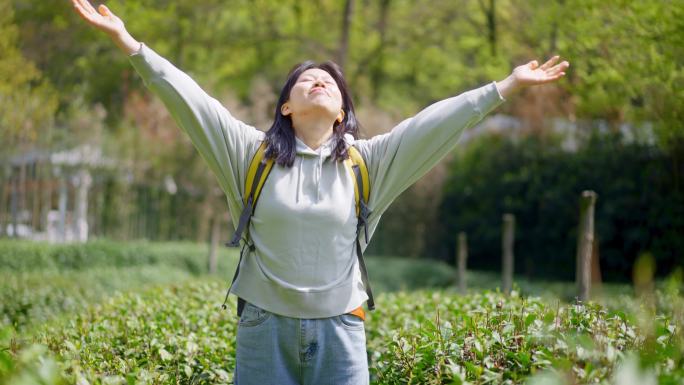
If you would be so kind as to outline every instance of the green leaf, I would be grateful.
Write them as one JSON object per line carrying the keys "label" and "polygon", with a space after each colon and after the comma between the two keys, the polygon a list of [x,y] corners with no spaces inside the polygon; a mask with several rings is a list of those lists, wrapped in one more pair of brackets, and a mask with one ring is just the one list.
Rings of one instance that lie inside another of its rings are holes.
{"label": "green leaf", "polygon": [[159,348],[158,352],[162,361],[169,361],[173,359],[173,355],[163,348]]}

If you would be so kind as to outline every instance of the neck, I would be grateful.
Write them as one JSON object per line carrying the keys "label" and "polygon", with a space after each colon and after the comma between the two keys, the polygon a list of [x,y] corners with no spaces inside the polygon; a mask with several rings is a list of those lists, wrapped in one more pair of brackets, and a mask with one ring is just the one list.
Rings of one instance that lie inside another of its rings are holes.
{"label": "neck", "polygon": [[321,119],[301,121],[293,121],[293,127],[295,131],[295,136],[304,142],[311,149],[315,150],[327,141],[333,135],[333,128],[329,118],[321,118]]}

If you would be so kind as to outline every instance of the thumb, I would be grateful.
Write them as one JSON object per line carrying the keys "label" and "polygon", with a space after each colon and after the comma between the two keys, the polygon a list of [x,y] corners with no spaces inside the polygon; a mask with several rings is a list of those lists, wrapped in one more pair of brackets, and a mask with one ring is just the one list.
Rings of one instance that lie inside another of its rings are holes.
{"label": "thumb", "polygon": [[98,11],[101,15],[106,16],[111,15],[111,11],[103,4],[102,4],[98,6]]}
{"label": "thumb", "polygon": [[533,60],[528,63],[528,65],[533,69],[534,69],[538,67],[538,63],[537,60]]}

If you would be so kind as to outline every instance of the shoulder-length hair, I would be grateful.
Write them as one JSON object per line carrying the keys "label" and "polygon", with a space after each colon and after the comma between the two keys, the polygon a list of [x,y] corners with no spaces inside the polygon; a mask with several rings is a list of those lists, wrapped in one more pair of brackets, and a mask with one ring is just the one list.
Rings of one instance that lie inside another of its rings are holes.
{"label": "shoulder-length hair", "polygon": [[300,75],[305,71],[312,68],[317,68],[328,72],[336,82],[341,93],[344,116],[342,122],[335,121],[333,125],[333,132],[332,136],[335,143],[331,156],[333,160],[345,160],[348,156],[347,147],[344,140],[344,135],[348,133],[356,139],[360,128],[360,123],[357,121],[351,96],[341,69],[334,61],[326,61],[318,65],[314,61],[308,60],[294,66],[290,71],[285,84],[281,91],[275,110],[274,122],[266,134],[266,143],[265,158],[274,158],[276,163],[282,166],[292,167],[296,156],[296,142],[291,117],[282,115],[281,110],[282,105],[289,99],[290,92]]}

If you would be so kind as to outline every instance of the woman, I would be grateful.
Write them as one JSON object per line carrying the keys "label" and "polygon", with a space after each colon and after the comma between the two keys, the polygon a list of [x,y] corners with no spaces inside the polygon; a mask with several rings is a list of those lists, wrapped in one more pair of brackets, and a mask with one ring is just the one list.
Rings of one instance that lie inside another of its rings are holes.
{"label": "woman", "polygon": [[400,123],[389,132],[366,140],[356,139],[358,127],[351,98],[341,71],[332,61],[317,65],[310,61],[295,66],[289,75],[277,104],[273,126],[266,134],[234,118],[219,102],[208,95],[189,77],[128,33],[122,21],[103,5],[96,10],[85,0],[72,0],[76,12],[90,24],[108,34],[127,56],[148,88],[161,98],[182,130],[186,132],[217,178],[226,195],[233,222],[237,223],[241,211],[246,170],[253,155],[262,142],[267,142],[266,156],[274,158],[276,163],[264,185],[249,227],[250,253],[242,260],[231,292],[247,302],[238,322],[235,381],[239,384],[368,384],[369,376],[362,304],[369,299],[362,281],[355,248],[356,224],[354,181],[342,163],[352,145],[360,152],[368,168],[371,188],[368,223],[369,237],[362,242],[364,250],[382,214],[396,197],[423,175],[454,147],[462,132],[479,121],[520,87],[552,82],[563,76],[568,62],[557,63],[558,55],[539,66],[535,60],[518,67],[507,78],[435,103]]}

